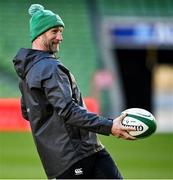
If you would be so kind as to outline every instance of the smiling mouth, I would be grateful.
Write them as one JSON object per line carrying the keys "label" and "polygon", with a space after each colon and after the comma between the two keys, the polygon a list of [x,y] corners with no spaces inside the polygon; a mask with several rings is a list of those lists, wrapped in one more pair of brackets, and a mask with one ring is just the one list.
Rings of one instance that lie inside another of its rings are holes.
{"label": "smiling mouth", "polygon": [[52,43],[53,48],[54,47],[58,47],[59,45],[59,43]]}

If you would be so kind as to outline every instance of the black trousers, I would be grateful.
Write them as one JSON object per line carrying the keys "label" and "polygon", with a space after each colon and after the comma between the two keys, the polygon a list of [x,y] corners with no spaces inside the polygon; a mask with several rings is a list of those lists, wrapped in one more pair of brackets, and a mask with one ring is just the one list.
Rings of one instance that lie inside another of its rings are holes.
{"label": "black trousers", "polygon": [[76,163],[70,168],[61,175],[56,178],[57,179],[123,179],[116,165],[111,157],[108,152],[104,149],[96,153],[95,154],[81,160]]}

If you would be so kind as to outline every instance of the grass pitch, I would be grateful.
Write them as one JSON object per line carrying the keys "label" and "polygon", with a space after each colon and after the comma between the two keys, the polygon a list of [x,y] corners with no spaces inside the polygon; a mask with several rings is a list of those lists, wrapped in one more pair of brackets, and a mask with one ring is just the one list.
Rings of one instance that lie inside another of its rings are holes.
{"label": "grass pitch", "polygon": [[[127,179],[173,179],[173,134],[157,134],[145,139],[134,141],[128,141],[122,140],[112,137],[103,136],[99,136],[102,142],[110,153],[116,162],[119,168],[123,175]],[[42,178],[40,179],[47,178],[45,174],[38,156],[30,133],[0,133],[0,178],[6,178],[10,179],[14,178],[19,179],[25,179],[30,178],[35,179]]]}

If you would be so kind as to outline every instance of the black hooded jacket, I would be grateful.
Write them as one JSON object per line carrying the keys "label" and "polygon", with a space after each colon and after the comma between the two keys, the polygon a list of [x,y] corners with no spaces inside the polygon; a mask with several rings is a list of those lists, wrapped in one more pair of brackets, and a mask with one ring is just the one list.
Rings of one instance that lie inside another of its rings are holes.
{"label": "black hooded jacket", "polygon": [[88,111],[85,107],[79,90],[73,76],[66,67],[50,53],[42,51],[22,48],[18,52],[13,61],[17,73],[20,78],[19,87],[22,95],[21,100],[21,106],[23,117],[30,121],[33,136],[41,160],[48,178],[54,178],[65,171],[76,162],[101,150],[105,147],[98,140],[96,133],[107,135],[111,134],[112,120],[102,117]]}

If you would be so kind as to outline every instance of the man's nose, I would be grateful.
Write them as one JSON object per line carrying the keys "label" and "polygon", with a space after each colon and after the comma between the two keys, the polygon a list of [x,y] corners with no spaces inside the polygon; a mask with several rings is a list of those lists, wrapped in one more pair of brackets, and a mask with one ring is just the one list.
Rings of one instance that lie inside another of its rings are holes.
{"label": "man's nose", "polygon": [[63,41],[63,37],[61,33],[58,33],[56,37],[57,40],[62,42]]}

